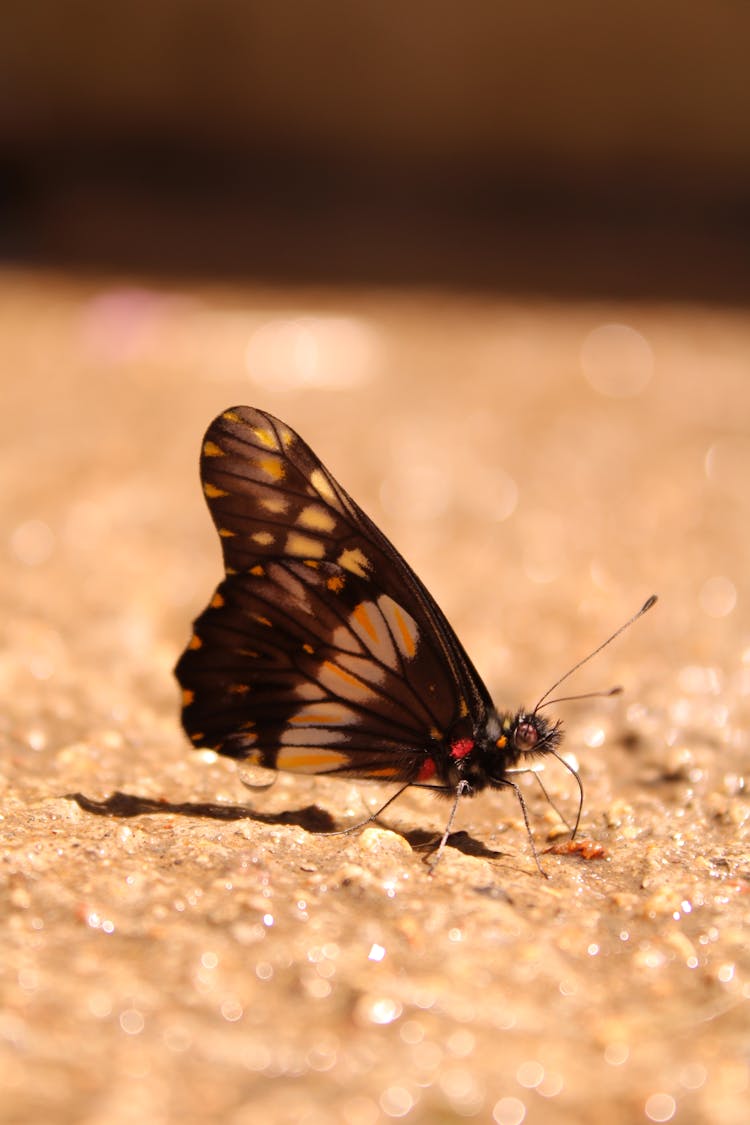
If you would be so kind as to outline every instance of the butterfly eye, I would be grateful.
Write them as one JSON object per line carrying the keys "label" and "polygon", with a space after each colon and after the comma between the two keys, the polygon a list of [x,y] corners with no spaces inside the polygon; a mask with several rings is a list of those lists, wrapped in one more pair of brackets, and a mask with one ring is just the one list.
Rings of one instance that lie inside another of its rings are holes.
{"label": "butterfly eye", "polygon": [[521,721],[516,728],[513,737],[514,743],[517,749],[522,752],[530,752],[537,746],[539,739],[539,732],[536,725],[531,721]]}

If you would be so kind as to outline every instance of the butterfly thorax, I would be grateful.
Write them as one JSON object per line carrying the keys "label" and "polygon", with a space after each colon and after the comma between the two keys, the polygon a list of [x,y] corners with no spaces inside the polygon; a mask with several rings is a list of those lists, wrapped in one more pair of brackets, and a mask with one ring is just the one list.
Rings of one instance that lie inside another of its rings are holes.
{"label": "butterfly thorax", "polygon": [[429,777],[437,775],[446,788],[454,789],[463,780],[474,792],[489,786],[499,787],[507,784],[506,774],[524,760],[548,753],[554,753],[562,740],[561,723],[551,723],[540,715],[520,709],[516,712],[499,713],[493,709],[477,722],[472,722],[468,717],[457,721],[442,744],[440,753],[430,758],[421,772],[419,780],[426,781]]}

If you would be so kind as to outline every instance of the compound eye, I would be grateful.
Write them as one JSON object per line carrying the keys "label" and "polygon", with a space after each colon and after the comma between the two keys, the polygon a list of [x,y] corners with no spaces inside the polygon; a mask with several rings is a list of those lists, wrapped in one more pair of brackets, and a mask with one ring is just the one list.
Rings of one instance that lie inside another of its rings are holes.
{"label": "compound eye", "polygon": [[522,752],[529,752],[535,748],[539,740],[539,733],[535,724],[530,721],[522,721],[518,725],[514,733],[514,742],[518,750]]}

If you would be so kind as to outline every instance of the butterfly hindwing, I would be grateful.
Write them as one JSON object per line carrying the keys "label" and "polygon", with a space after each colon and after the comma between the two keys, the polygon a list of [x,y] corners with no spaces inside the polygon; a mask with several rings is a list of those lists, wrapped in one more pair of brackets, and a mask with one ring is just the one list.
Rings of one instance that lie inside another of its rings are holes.
{"label": "butterfly hindwing", "polygon": [[309,448],[290,428],[264,412],[237,406],[219,416],[205,435],[200,466],[204,492],[222,543],[227,577],[195,624],[194,636],[175,669],[184,693],[183,723],[194,744],[274,768],[414,780],[447,728],[469,712],[476,718],[489,703],[487,692],[442,612],[398,552],[334,479]]}

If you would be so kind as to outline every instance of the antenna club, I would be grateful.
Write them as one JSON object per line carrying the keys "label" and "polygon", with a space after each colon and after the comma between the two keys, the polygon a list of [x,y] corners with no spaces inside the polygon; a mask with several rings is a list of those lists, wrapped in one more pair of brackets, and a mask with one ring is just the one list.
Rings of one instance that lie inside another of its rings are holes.
{"label": "antenna club", "polygon": [[644,614],[654,606],[658,600],[658,595],[652,594],[646,601],[643,605],[640,611],[640,614]]}

